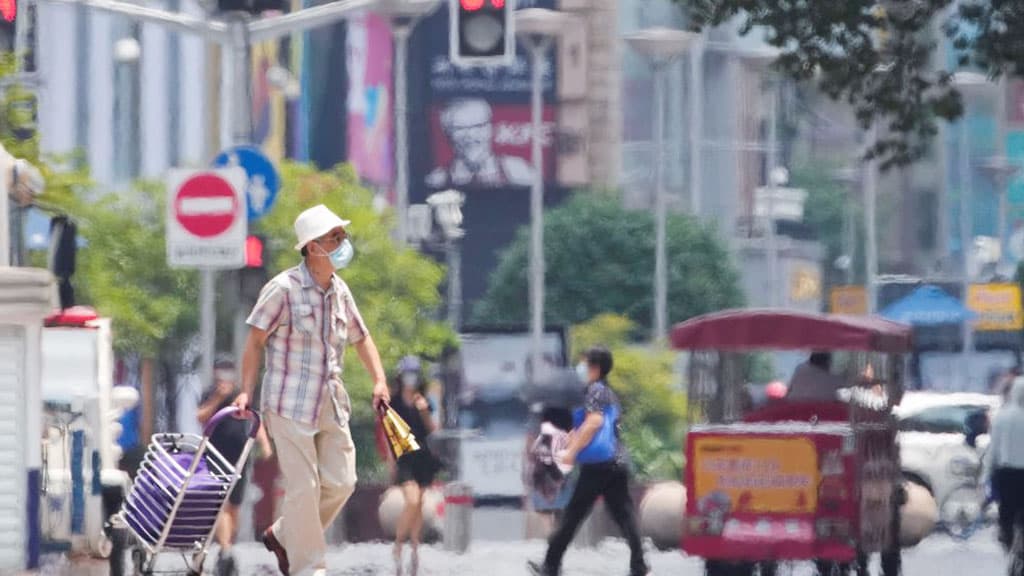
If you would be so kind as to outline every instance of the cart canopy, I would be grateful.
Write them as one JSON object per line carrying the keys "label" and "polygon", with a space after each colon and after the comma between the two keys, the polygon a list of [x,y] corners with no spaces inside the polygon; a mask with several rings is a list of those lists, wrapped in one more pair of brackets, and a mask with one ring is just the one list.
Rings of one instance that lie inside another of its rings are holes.
{"label": "cart canopy", "polygon": [[912,350],[912,327],[875,316],[854,316],[807,313],[787,310],[735,309],[703,315],[676,325],[671,332],[671,342],[674,348],[684,350],[721,350],[738,351],[771,349],[776,350],[843,350],[888,353],[906,353]]}

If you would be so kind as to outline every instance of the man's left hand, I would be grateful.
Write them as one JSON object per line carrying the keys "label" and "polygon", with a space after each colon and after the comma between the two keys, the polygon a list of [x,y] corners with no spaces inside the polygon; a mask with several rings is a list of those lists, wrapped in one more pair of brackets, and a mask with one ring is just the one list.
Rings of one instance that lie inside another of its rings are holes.
{"label": "man's left hand", "polygon": [[373,391],[373,406],[375,410],[379,410],[382,404],[390,404],[390,393],[386,383],[384,382],[379,382],[375,384]]}

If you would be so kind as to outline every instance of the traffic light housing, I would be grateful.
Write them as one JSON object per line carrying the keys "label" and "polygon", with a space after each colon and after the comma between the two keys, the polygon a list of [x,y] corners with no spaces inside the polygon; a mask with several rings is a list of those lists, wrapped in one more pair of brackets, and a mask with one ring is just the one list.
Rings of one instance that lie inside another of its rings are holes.
{"label": "traffic light housing", "polygon": [[10,52],[14,51],[16,22],[18,16],[19,4],[18,0],[0,0],[0,51]]}
{"label": "traffic light housing", "polygon": [[263,287],[269,280],[269,275],[265,265],[269,260],[266,248],[266,238],[261,235],[249,235],[246,240],[245,251],[245,267],[238,271],[240,284],[239,288],[242,301],[248,304],[255,304]]}
{"label": "traffic light housing", "polygon": [[71,279],[76,270],[77,248],[77,224],[66,216],[58,216],[51,219],[50,234],[50,241],[48,253],[48,267],[58,281],[61,310],[65,310],[75,305],[75,295]]}
{"label": "traffic light housing", "polygon": [[509,65],[515,57],[514,13],[514,0],[450,0],[450,60],[458,65]]}

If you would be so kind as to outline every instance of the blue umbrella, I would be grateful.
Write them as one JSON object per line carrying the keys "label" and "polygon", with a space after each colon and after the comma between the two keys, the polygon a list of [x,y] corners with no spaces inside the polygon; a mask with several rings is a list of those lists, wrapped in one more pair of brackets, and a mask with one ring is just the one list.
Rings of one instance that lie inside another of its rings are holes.
{"label": "blue umbrella", "polygon": [[977,315],[967,308],[957,299],[948,294],[938,287],[933,285],[924,285],[902,299],[886,307],[880,314],[887,319],[915,326],[932,326],[946,324],[960,324],[966,320],[972,319]]}

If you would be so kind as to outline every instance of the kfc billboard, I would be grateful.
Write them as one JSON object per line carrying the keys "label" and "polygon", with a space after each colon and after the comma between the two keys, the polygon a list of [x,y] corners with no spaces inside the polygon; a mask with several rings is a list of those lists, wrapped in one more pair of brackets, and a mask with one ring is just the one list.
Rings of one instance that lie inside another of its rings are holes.
{"label": "kfc billboard", "polygon": [[[458,98],[433,107],[430,120],[431,148],[433,155],[433,168],[425,175],[424,184],[431,189],[442,189],[452,187],[463,189],[511,187],[530,187],[534,173],[531,158],[531,116],[529,108],[517,105],[492,105],[482,98]],[[553,179],[556,167],[554,162],[555,106],[546,106],[543,115],[542,141],[545,181]]]}

